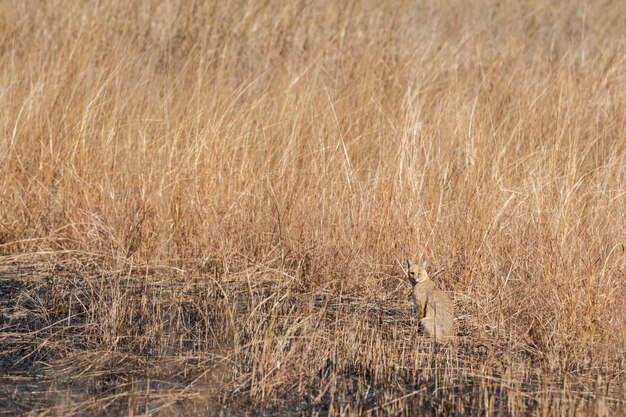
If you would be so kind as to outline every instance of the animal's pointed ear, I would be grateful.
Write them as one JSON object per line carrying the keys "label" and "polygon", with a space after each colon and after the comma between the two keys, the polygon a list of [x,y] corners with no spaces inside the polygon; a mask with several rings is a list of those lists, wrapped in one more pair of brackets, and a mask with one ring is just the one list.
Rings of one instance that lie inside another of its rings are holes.
{"label": "animal's pointed ear", "polygon": [[429,268],[429,264],[427,260],[424,260],[422,265],[424,269],[428,269]]}
{"label": "animal's pointed ear", "polygon": [[414,286],[418,283],[417,282],[413,276],[414,276],[414,272],[410,271],[413,265],[412,261],[407,259],[407,267],[408,265],[407,273],[407,277],[411,285]]}

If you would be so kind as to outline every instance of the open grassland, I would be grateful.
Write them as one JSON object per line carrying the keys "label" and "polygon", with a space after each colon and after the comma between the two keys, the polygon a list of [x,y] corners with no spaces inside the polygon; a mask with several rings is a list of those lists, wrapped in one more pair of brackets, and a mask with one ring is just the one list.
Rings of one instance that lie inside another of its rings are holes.
{"label": "open grassland", "polygon": [[[544,1],[291,1],[0,1],[0,413],[67,415],[451,415],[623,415],[626,408],[626,44],[623,30],[626,14],[623,2]],[[410,288],[396,259],[429,258],[437,284],[454,298],[459,337],[450,345],[434,344],[417,334],[408,296]]]}

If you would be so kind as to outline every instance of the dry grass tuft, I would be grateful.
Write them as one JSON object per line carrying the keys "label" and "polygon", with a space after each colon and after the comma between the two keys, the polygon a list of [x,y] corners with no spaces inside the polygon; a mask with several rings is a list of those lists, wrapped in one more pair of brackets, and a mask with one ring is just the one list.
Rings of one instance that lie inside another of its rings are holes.
{"label": "dry grass tuft", "polygon": [[[618,415],[625,408],[626,276],[626,82],[622,26],[626,12],[620,3],[542,2],[438,1],[198,2],[194,1],[86,2],[0,0],[0,413],[215,415],[417,415]],[[434,280],[454,297],[460,337],[452,346],[435,345],[417,335],[408,297],[409,286],[396,263],[396,258],[427,258],[441,271]]]}

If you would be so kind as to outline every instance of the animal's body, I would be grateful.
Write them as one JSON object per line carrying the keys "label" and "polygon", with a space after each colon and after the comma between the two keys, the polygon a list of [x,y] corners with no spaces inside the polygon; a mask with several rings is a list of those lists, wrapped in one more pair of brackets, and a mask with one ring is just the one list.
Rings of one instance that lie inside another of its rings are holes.
{"label": "animal's body", "polygon": [[452,301],[446,293],[435,286],[435,284],[428,275],[424,267],[414,265],[408,260],[408,279],[412,286],[412,290],[411,297],[421,330],[426,335],[437,339],[442,338],[449,338],[455,336],[455,330],[453,308]]}

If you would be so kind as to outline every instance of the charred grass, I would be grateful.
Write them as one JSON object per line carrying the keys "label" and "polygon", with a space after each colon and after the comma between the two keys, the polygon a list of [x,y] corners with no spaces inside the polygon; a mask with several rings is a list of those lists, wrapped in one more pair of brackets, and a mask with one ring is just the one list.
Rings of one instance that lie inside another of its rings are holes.
{"label": "charred grass", "polygon": [[623,357],[608,357],[591,367],[571,364],[545,364],[539,351],[491,329],[490,336],[476,337],[478,331],[470,322],[461,322],[458,339],[452,343],[436,343],[420,337],[404,293],[364,296],[339,289],[306,291],[294,284],[295,279],[273,280],[273,270],[256,265],[239,274],[218,275],[198,272],[128,270],[108,273],[82,267],[19,270],[15,267],[2,271],[1,378],[2,408],[7,414],[49,412],[58,415],[180,414],[185,415],[346,415],[443,415],[616,414],[623,408]]}

